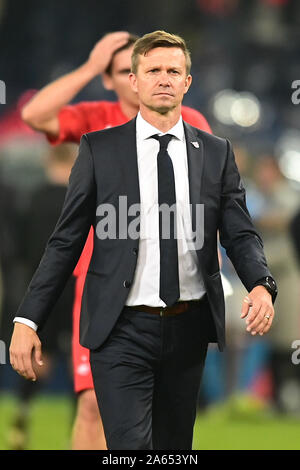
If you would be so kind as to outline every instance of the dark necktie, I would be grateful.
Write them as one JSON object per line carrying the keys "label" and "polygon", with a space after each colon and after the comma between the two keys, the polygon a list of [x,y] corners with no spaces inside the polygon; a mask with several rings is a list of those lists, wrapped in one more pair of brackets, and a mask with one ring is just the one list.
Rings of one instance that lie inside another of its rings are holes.
{"label": "dark necktie", "polygon": [[176,213],[170,210],[170,217],[168,217],[169,212],[161,210],[161,205],[164,204],[171,208],[176,208],[176,198],[174,173],[172,161],[167,151],[168,145],[173,136],[168,134],[161,136],[156,135],[151,136],[160,142],[160,148],[157,157],[158,185],[159,223],[160,249],[160,288],[159,297],[165,302],[168,307],[177,302],[180,296],[178,266],[178,256],[176,232]]}

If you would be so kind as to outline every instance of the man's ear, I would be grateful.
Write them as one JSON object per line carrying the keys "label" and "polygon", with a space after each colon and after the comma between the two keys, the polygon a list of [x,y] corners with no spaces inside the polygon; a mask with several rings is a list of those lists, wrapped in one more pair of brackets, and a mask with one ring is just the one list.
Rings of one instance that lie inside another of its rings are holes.
{"label": "man's ear", "polygon": [[129,75],[129,79],[131,87],[134,92],[137,92],[138,91],[137,87],[137,83],[136,76],[135,74],[131,72]]}
{"label": "man's ear", "polygon": [[102,81],[103,85],[106,90],[114,90],[114,88],[111,76],[109,74],[105,73],[103,73],[102,76]]}
{"label": "man's ear", "polygon": [[189,89],[192,82],[192,76],[189,74],[186,78],[185,85],[185,89],[184,93],[188,93],[187,92]]}

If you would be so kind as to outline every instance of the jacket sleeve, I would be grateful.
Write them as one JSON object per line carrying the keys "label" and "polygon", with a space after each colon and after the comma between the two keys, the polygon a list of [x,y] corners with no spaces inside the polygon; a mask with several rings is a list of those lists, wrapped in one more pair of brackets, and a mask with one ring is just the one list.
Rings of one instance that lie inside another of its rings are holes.
{"label": "jacket sleeve", "polygon": [[226,252],[243,284],[248,291],[252,290],[255,282],[263,277],[270,275],[263,249],[263,243],[261,238],[254,226],[246,205],[246,196],[244,187],[236,165],[231,143],[227,140],[227,153],[226,162],[223,173],[222,183],[221,206],[221,216],[219,228],[221,245],[225,248]]}
{"label": "jacket sleeve", "polygon": [[87,135],[83,135],[80,142],[79,153],[71,172],[67,191],[61,214],[53,232],[47,243],[44,254],[15,316],[26,318],[36,323],[41,328],[59,297],[67,281],[74,269],[82,251],[96,212],[96,188],[93,161]]}

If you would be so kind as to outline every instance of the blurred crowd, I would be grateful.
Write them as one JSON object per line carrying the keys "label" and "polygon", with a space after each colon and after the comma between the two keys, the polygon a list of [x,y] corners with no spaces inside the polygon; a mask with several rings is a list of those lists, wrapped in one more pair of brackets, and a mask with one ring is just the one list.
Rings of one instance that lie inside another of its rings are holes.
{"label": "blurred crowd", "polygon": [[[149,2],[113,0],[103,7],[103,2],[88,0],[83,4],[78,0],[59,2],[11,2],[0,0],[0,78],[7,84],[7,104],[0,106],[0,259],[1,284],[0,337],[9,346],[14,314],[41,256],[44,246],[54,227],[64,196],[70,170],[76,156],[76,147],[65,144],[51,149],[45,138],[24,124],[20,116],[21,107],[39,89],[50,81],[77,66],[84,60],[95,42],[108,31],[124,29],[140,34],[156,29],[164,29],[183,35],[191,48],[193,84],[185,103],[199,110],[205,115],[215,134],[231,139],[235,152],[237,164],[246,187],[248,208],[262,237],[270,271],[278,283],[279,293],[275,307],[276,319],[267,337],[252,337],[246,333],[240,317],[241,305],[245,292],[222,248],[222,271],[232,287],[226,298],[227,310],[227,351],[221,355],[214,347],[210,348],[199,400],[199,408],[224,400],[237,392],[252,395],[283,412],[300,413],[300,366],[292,363],[292,342],[300,338],[300,108],[291,101],[292,81],[300,79],[299,50],[300,3],[295,0],[191,0],[167,2],[153,0]],[[68,365],[70,354],[72,295],[72,279],[57,309],[65,315],[55,314],[55,324],[49,324],[49,344],[44,346],[49,353],[49,371],[58,356]],[[96,78],[76,97],[76,101],[114,99]],[[0,366],[0,390],[8,387],[9,381],[8,368]],[[61,320],[59,335],[55,335],[57,319]],[[20,386],[21,393],[26,396],[28,390]]]}
{"label": "blurred crowd", "polygon": [[231,283],[233,293],[226,298],[227,310],[227,335],[228,347],[224,355],[220,355],[216,350],[211,350],[206,367],[206,380],[204,380],[204,394],[209,403],[227,398],[238,393],[248,394],[263,402],[271,404],[277,411],[300,414],[300,369],[292,361],[292,343],[300,337],[300,268],[299,257],[300,221],[300,193],[281,172],[277,161],[274,155],[264,153],[252,159],[247,147],[235,146],[236,161],[246,187],[248,208],[264,242],[264,248],[269,267],[277,282],[279,292],[275,305],[275,318],[270,332],[264,337],[251,337],[247,334],[239,317],[243,297],[246,293],[224,252],[222,269]]}

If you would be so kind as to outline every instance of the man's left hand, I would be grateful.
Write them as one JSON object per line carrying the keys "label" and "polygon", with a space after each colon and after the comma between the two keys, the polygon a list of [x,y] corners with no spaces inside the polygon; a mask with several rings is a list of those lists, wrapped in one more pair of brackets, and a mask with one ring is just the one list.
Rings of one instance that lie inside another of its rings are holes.
{"label": "man's left hand", "polygon": [[246,320],[247,328],[246,326],[247,331],[253,335],[259,334],[262,335],[268,332],[272,324],[274,316],[274,310],[272,302],[272,298],[270,294],[264,286],[257,286],[252,289],[252,291],[243,299],[241,318],[247,318]]}

